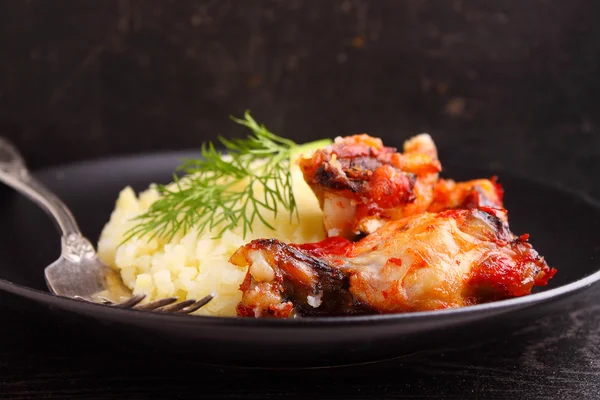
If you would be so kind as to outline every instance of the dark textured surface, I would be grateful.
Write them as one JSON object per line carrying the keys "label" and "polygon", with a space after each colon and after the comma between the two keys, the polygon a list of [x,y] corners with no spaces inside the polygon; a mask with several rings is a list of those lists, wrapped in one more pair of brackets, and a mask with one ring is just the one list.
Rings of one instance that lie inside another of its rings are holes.
{"label": "dark textured surface", "polygon": [[4,1],[0,5],[0,131],[15,139],[35,166],[117,153],[194,147],[218,134],[235,135],[243,134],[226,117],[231,113],[240,114],[246,107],[277,132],[300,140],[366,131],[397,145],[410,134],[427,130],[438,141],[446,162],[482,163],[564,183],[574,187],[588,182],[584,172],[600,165],[598,153],[589,150],[599,148],[597,101],[600,96],[600,27],[597,23],[600,3],[586,0],[423,1],[271,1],[238,3],[230,1]]}
{"label": "dark textured surface", "polygon": [[416,399],[546,399],[575,400],[600,398],[600,329],[599,294],[590,292],[563,304],[553,314],[509,336],[438,353],[424,354],[413,358],[358,367],[301,371],[263,371],[220,368],[180,362],[150,354],[123,353],[99,335],[94,336],[77,328],[62,325],[53,320],[39,319],[34,325],[26,316],[0,311],[2,322],[0,326],[0,399],[147,399],[151,398],[172,399],[196,398],[219,399],[275,399],[296,398],[319,399],[370,399],[393,398]]}
{"label": "dark textured surface", "polygon": [[[600,97],[600,2],[582,0],[415,1],[284,1],[254,2],[210,1],[8,1],[0,2],[0,133],[13,139],[35,167],[112,154],[193,147],[217,134],[242,135],[226,116],[248,108],[276,132],[300,140],[366,131],[397,145],[410,134],[426,130],[434,136],[447,163],[479,164],[555,182],[599,197],[600,147],[598,104]],[[598,294],[590,293],[574,302],[563,304],[554,314],[509,337],[491,343],[371,367],[305,372],[244,372],[185,365],[151,356],[129,357],[105,351],[100,337],[87,343],[54,321],[27,321],[28,316],[0,310],[0,398],[108,398],[188,398],[192,393],[210,398],[286,398],[295,393],[310,398],[373,398],[594,399],[600,397]]]}

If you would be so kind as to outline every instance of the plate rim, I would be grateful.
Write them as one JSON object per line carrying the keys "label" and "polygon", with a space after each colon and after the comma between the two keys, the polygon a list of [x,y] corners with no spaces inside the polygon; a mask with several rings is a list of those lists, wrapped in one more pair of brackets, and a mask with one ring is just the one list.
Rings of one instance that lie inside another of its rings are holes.
{"label": "plate rim", "polygon": [[[76,307],[91,308],[90,313],[94,310],[101,313],[110,313],[139,318],[154,319],[155,321],[174,320],[209,325],[256,327],[260,328],[314,326],[334,325],[339,326],[353,325],[399,323],[406,321],[421,321],[433,318],[445,319],[457,316],[473,315],[487,311],[507,312],[516,307],[527,307],[576,293],[586,289],[600,281],[600,263],[595,272],[570,283],[536,293],[487,303],[437,310],[384,314],[355,315],[328,317],[304,317],[296,319],[267,319],[161,313],[143,310],[120,309],[101,304],[81,301],[35,289],[0,278],[0,290],[18,296],[48,304],[56,303],[63,304],[68,308]],[[148,152],[140,154],[128,153],[103,157],[92,158],[71,163],[63,163],[31,171],[35,175],[49,175],[58,173],[62,170],[76,166],[91,166],[102,164],[127,161],[131,159],[174,158],[182,158],[199,152],[187,149],[161,152]],[[497,174],[545,187],[571,197],[576,197],[600,213],[600,201],[584,192],[573,190],[547,181],[528,178],[520,174],[499,168]],[[450,165],[451,168],[466,168],[456,165]],[[469,168],[476,171],[478,168]]]}
{"label": "plate rim", "polygon": [[412,322],[419,322],[433,318],[444,319],[459,316],[473,315],[487,311],[509,311],[516,307],[528,307],[575,293],[588,288],[600,280],[600,269],[594,273],[571,283],[538,293],[488,303],[438,310],[422,311],[402,313],[327,317],[306,317],[295,319],[267,319],[178,314],[174,313],[160,313],[151,311],[114,308],[103,304],[87,302],[56,295],[0,279],[0,290],[32,300],[39,301],[49,304],[56,303],[76,307],[91,308],[99,312],[106,312],[123,315],[144,317],[158,321],[170,320],[187,321],[207,325],[225,325],[266,328],[273,327],[289,327],[334,325],[338,326],[387,324],[392,322],[401,323],[405,321]]}

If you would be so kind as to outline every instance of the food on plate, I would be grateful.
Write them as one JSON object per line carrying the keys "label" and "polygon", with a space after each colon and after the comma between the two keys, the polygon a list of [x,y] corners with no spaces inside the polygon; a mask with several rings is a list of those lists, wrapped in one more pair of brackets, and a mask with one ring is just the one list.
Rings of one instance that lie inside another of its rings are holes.
{"label": "food on plate", "polygon": [[[272,150],[268,155],[291,157],[291,161],[283,160],[265,165],[278,168],[266,185],[264,179],[265,161],[258,157],[248,157],[249,152],[229,151],[229,159],[206,146],[203,152],[207,163],[195,165],[204,160],[185,160],[185,177],[163,187],[155,184],[137,195],[130,186],[120,192],[110,219],[103,229],[97,246],[99,257],[120,272],[124,282],[135,294],[147,294],[147,301],[175,296],[181,299],[200,299],[209,294],[216,296],[194,315],[235,316],[237,305],[242,297],[239,288],[247,271],[231,264],[228,260],[235,250],[252,239],[275,236],[283,241],[299,243],[320,241],[326,237],[322,224],[322,212],[309,186],[304,182],[301,171],[294,161],[308,148],[330,142],[322,141],[302,147],[281,146],[268,139],[268,134],[248,115],[239,123],[248,124],[260,134],[253,136],[254,148],[260,149],[260,142]],[[263,204],[242,206],[249,192]],[[283,201],[274,194],[274,190],[285,191],[293,203]],[[225,169],[216,184],[212,178],[219,168]],[[197,170],[206,168],[211,176],[198,177]],[[175,225],[186,216],[190,224]],[[259,173],[261,180],[252,179],[250,172]],[[225,212],[230,219],[218,221]],[[169,210],[187,206],[173,214]],[[231,183],[228,190],[218,190]],[[239,174],[229,178],[225,173]],[[230,159],[232,154],[236,155],[237,160]],[[238,167],[229,169],[233,162]],[[210,222],[202,229],[204,221]],[[223,164],[216,163],[223,158]],[[277,206],[277,214],[272,210]]]}
{"label": "food on plate", "polygon": [[373,233],[354,243],[339,237],[332,237],[320,243],[289,245],[274,239],[257,239],[239,249],[230,260],[238,266],[248,268],[248,272],[242,285],[243,297],[238,307],[238,314],[242,316],[287,318],[295,314],[305,316],[411,312],[458,307],[529,294],[534,285],[545,285],[554,273],[527,241],[527,236],[515,237],[504,222],[490,213],[474,208],[433,213],[425,212],[389,222]]}
{"label": "food on plate", "polygon": [[220,316],[292,318],[297,317],[397,313],[460,307],[529,294],[535,286],[544,286],[556,272],[532,247],[526,234],[515,235],[510,230],[501,187],[495,178],[459,182],[438,176],[443,171],[432,137],[422,133],[406,140],[401,151],[384,145],[381,139],[363,133],[300,145],[271,133],[246,113],[243,119],[233,119],[253,132],[246,139],[219,139],[228,153],[220,152],[210,143],[202,147],[202,157],[182,163],[183,176],[166,185],[153,185],[137,197],[131,188],[124,188],[97,245],[101,259],[121,272],[124,281],[136,294],[147,294],[147,301],[163,297],[201,298],[210,293],[215,298],[195,314]]}
{"label": "food on plate", "polygon": [[329,236],[340,236],[351,239],[361,234],[370,234],[382,225],[385,220],[397,219],[426,211],[432,200],[434,186],[437,181],[441,166],[437,158],[437,150],[430,136],[426,134],[416,136],[404,142],[404,153],[398,153],[395,148],[385,147],[380,139],[363,134],[340,138],[336,138],[333,144],[317,151],[309,158],[301,158],[300,165],[305,179],[314,191],[324,212],[324,227]]}
{"label": "food on plate", "polygon": [[452,180],[440,179],[434,187],[433,200],[426,211],[433,212],[440,212],[448,209],[465,208],[471,209],[472,208],[483,209],[508,223],[507,212],[503,204],[503,197],[504,193],[502,188],[496,181],[495,176],[492,180],[488,179],[477,179],[465,182],[456,182]]}

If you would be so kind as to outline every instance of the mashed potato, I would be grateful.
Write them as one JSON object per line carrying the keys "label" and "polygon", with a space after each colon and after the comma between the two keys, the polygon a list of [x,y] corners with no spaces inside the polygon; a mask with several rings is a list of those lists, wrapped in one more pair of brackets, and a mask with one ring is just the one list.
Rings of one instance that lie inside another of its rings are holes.
{"label": "mashed potato", "polygon": [[[198,299],[213,293],[214,299],[195,313],[200,315],[235,316],[237,303],[242,299],[239,287],[247,271],[229,263],[228,259],[237,248],[253,239],[269,237],[274,237],[286,242],[314,242],[325,238],[322,222],[322,214],[317,199],[303,179],[301,171],[294,163],[292,168],[293,188],[299,211],[299,221],[294,217],[291,222],[287,212],[279,212],[276,219],[269,210],[262,215],[274,227],[274,231],[258,222],[244,239],[241,227],[226,231],[220,239],[212,239],[213,233],[190,231],[184,235],[180,233],[169,241],[162,239],[134,238],[120,246],[126,231],[135,225],[133,218],[147,211],[153,202],[159,199],[159,194],[153,185],[138,195],[128,186],[121,191],[112,214],[99,239],[98,252],[101,259],[121,272],[124,283],[136,294],[145,293],[149,300],[175,296],[181,299]],[[262,187],[256,186],[257,196],[263,195]]]}

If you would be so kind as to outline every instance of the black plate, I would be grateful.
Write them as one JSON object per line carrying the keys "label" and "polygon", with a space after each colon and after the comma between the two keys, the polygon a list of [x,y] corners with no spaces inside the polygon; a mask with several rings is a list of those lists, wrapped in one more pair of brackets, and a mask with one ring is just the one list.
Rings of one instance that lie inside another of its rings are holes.
{"label": "black plate", "polygon": [[[547,312],[551,303],[588,287],[600,278],[599,266],[600,244],[597,233],[600,229],[600,207],[592,201],[559,189],[500,173],[500,179],[506,190],[506,202],[513,231],[517,234],[530,233],[532,244],[558,272],[550,285],[529,296],[487,304],[447,310],[393,315],[293,320],[261,320],[169,315],[149,312],[120,310],[56,297],[47,293],[42,269],[59,256],[59,238],[48,218],[30,202],[5,187],[0,187],[0,220],[3,228],[0,233],[0,299],[4,305],[19,307],[26,311],[52,309],[56,314],[103,335],[119,335],[124,345],[132,349],[149,349],[169,355],[207,363],[244,366],[310,367],[362,363],[403,356],[423,351],[457,346],[462,342],[499,335]],[[63,199],[73,211],[85,235],[95,241],[109,217],[119,192],[126,184],[143,191],[150,182],[169,182],[174,167],[189,153],[166,154],[117,158],[71,165],[39,172],[38,176]],[[453,169],[447,172],[460,179],[490,176],[491,172]]]}

